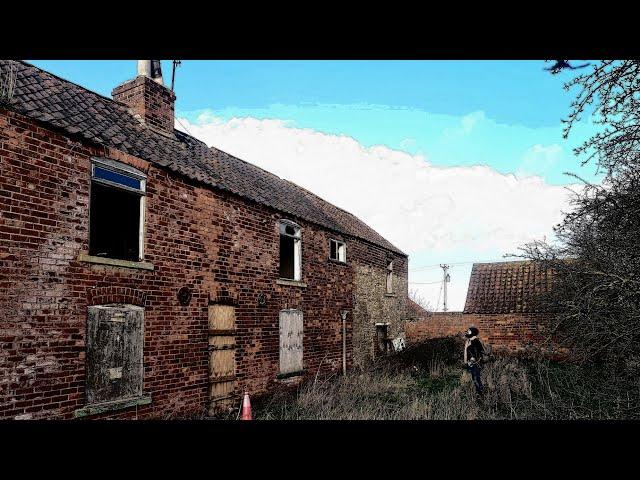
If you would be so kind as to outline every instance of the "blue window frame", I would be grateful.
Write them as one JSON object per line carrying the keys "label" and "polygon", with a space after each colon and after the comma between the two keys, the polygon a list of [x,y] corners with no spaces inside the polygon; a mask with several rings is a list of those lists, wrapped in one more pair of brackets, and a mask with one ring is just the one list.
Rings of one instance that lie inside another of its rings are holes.
{"label": "blue window frame", "polygon": [[145,174],[130,166],[106,159],[94,159],[92,165],[92,181],[110,186],[127,190],[134,193],[144,195],[146,188],[146,178]]}
{"label": "blue window frame", "polygon": [[121,185],[139,190],[141,190],[141,180],[130,176],[100,167],[96,165],[94,168],[94,179],[100,179],[108,181],[114,183],[121,184]]}

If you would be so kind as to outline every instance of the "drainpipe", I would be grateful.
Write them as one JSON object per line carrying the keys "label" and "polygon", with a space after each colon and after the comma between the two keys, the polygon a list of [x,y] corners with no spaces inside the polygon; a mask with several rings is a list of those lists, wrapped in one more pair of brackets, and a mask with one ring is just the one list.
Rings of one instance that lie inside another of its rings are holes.
{"label": "drainpipe", "polygon": [[343,363],[343,376],[346,376],[346,319],[349,312],[347,310],[343,310],[339,313],[341,313],[342,321],[342,327],[343,349],[343,359],[342,357]]}

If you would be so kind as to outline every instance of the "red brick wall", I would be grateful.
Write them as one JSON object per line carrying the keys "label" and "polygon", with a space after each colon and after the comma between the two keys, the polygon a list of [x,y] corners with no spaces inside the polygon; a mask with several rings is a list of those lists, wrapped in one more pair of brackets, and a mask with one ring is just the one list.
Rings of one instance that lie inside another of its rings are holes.
{"label": "red brick wall", "polygon": [[546,331],[552,318],[549,314],[469,314],[458,312],[449,312],[445,313],[432,313],[419,320],[405,323],[405,331],[408,344],[415,344],[428,339],[456,335],[462,335],[470,325],[474,325],[480,330],[480,338],[487,343],[496,351],[520,353],[542,344],[547,337]]}
{"label": "red brick wall", "polygon": [[174,127],[174,116],[175,94],[169,89],[144,76],[139,76],[134,79],[126,82],[113,90],[112,95],[115,100],[127,105],[133,114],[136,115],[148,125],[169,133],[173,133]]}
{"label": "red brick wall", "polygon": [[[152,404],[106,415],[110,417],[181,417],[202,414],[208,407],[207,313],[209,300],[228,295],[237,299],[237,358],[238,390],[248,389],[253,395],[275,387],[279,364],[278,314],[281,309],[298,308],[304,312],[304,368],[308,374],[340,368],[342,355],[341,308],[353,311],[354,271],[357,261],[367,261],[367,248],[351,248],[359,242],[346,236],[349,263],[344,266],[328,261],[328,240],[338,235],[294,218],[302,227],[303,280],[307,288],[277,285],[279,248],[277,222],[283,215],[262,206],[217,192],[120,152],[81,144],[41,127],[22,116],[0,109],[0,312],[0,418],[70,418],[85,402],[85,340],[87,305],[121,301],[145,305],[144,392],[152,396]],[[98,265],[77,261],[78,253],[88,251],[88,213],[90,178],[90,156],[104,156],[129,163],[147,172],[145,259],[156,267],[153,271]],[[175,294],[186,284],[194,290],[190,304],[182,307]],[[352,320],[347,327],[348,363],[352,364]],[[264,292],[267,305],[259,307],[257,297]]]}

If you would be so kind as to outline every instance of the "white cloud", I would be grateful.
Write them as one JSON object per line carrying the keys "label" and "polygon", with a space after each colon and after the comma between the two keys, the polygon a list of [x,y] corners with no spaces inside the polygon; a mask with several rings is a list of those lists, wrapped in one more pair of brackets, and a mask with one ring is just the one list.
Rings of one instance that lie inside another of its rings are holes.
{"label": "white cloud", "polygon": [[470,134],[478,124],[486,120],[486,117],[483,111],[476,111],[466,115],[461,118],[458,126],[454,128],[448,128],[443,131],[444,138],[447,140],[452,140]]}
{"label": "white cloud", "polygon": [[546,146],[537,143],[527,150],[524,154],[520,165],[517,172],[517,176],[528,176],[533,175],[533,172],[544,173],[557,164],[563,159],[564,151],[561,145],[553,144]]}
{"label": "white cloud", "polygon": [[[548,185],[540,177],[530,176],[519,178],[512,174],[504,175],[487,166],[457,167],[439,167],[431,165],[424,156],[410,154],[382,146],[364,147],[351,137],[325,134],[311,129],[292,128],[281,120],[246,118],[234,118],[226,122],[210,114],[193,123],[180,119],[190,132],[207,143],[292,181],[356,215],[412,257],[426,253],[442,255],[449,262],[448,252],[465,251],[480,259],[499,252],[513,252],[520,245],[535,238],[549,237],[553,225],[561,221],[561,210],[567,206],[568,192],[564,187]],[[555,146],[550,147],[534,146],[531,154],[553,154]],[[470,130],[480,116],[476,115],[465,123]]]}

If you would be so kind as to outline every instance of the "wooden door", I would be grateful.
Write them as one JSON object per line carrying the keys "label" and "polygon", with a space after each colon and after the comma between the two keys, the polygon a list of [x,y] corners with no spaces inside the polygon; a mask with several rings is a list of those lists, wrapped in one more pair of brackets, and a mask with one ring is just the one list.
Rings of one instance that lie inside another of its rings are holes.
{"label": "wooden door", "polygon": [[236,372],[235,345],[235,306],[217,304],[209,306],[209,379],[210,389],[209,393],[210,403],[209,413],[212,415],[235,405]]}
{"label": "wooden door", "polygon": [[86,386],[87,404],[94,404],[141,396],[143,384],[143,360],[144,308],[132,305],[88,306],[87,341],[87,371]]}
{"label": "wooden door", "polygon": [[281,310],[279,318],[280,348],[280,374],[283,375],[302,372],[303,368],[303,315],[301,311],[297,310]]}

